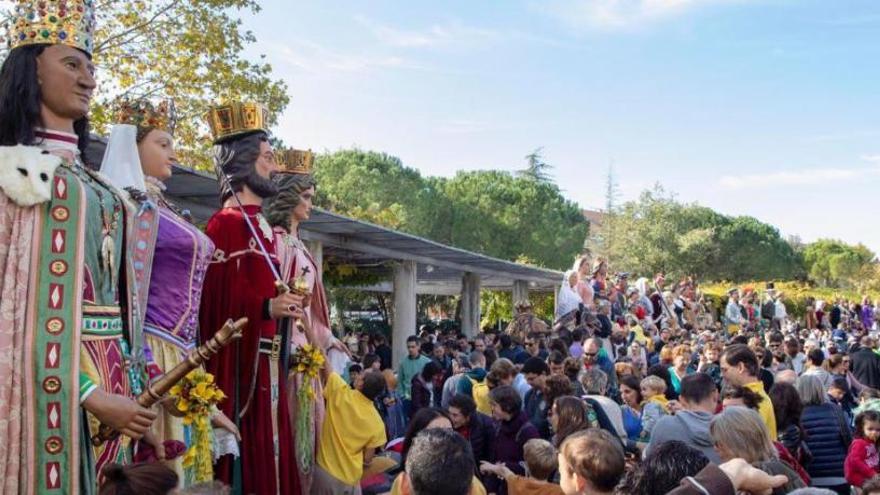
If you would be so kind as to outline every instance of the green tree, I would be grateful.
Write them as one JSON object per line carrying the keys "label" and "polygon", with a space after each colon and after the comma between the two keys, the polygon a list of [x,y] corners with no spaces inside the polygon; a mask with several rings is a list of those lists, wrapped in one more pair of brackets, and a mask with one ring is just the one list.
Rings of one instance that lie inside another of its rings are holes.
{"label": "green tree", "polygon": [[798,255],[787,241],[781,238],[778,230],[751,217],[728,217],[703,206],[681,203],[658,185],[652,190],[643,192],[639,199],[625,203],[614,216],[619,238],[608,255],[613,269],[649,275],[661,271],[677,276],[693,275],[702,280],[720,280],[739,281],[759,279],[788,279],[796,277],[802,272]]}
{"label": "green tree", "polygon": [[271,109],[273,123],[289,102],[285,82],[272,79],[272,67],[263,60],[249,61],[242,56],[243,49],[257,41],[253,33],[242,29],[242,22],[235,13],[239,11],[257,12],[261,9],[257,0],[104,0],[97,3],[98,27],[95,38],[94,58],[99,70],[99,92],[90,114],[96,132],[106,133],[115,118],[114,103],[119,97],[134,98],[171,98],[175,102],[178,120],[175,134],[180,162],[206,169],[209,165],[209,134],[204,117],[211,103],[230,98],[260,101]]}
{"label": "green tree", "polygon": [[549,172],[553,167],[545,162],[542,155],[543,147],[539,147],[525,157],[527,164],[526,168],[517,172],[517,176],[538,182],[552,182],[552,178]]}
{"label": "green tree", "polygon": [[875,254],[862,244],[854,245],[849,245],[841,241],[828,239],[821,239],[806,246],[803,253],[806,269],[811,279],[826,287],[851,287],[857,285],[866,273],[871,273],[869,268],[875,261]]}

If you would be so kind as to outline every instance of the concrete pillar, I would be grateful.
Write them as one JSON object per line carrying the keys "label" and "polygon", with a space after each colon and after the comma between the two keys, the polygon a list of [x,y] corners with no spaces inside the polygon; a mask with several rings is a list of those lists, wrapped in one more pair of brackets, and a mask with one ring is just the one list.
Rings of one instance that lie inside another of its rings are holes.
{"label": "concrete pillar", "polygon": [[517,280],[513,282],[512,295],[512,300],[514,305],[519,301],[524,300],[528,300],[529,294],[529,284],[527,281]]}
{"label": "concrete pillar", "polygon": [[319,270],[323,270],[323,245],[321,241],[313,240],[308,240],[303,242],[304,243],[312,256]]}
{"label": "concrete pillar", "polygon": [[478,274],[468,272],[463,275],[462,282],[461,307],[461,314],[462,332],[467,336],[472,337],[480,332],[480,286],[481,282]]}
{"label": "concrete pillar", "polygon": [[400,261],[393,267],[393,303],[392,326],[392,355],[393,365],[395,369],[406,354],[406,338],[416,333],[417,315],[416,296],[417,276],[416,261]]}

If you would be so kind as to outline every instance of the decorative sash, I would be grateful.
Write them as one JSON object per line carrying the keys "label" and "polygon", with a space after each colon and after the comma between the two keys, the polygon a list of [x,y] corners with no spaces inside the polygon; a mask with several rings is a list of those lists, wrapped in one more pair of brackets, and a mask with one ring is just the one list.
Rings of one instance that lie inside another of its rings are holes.
{"label": "decorative sash", "polygon": [[26,493],[72,494],[80,492],[80,437],[79,370],[82,285],[85,203],[82,183],[63,165],[56,170],[52,190],[52,201],[41,205],[34,234],[32,258],[34,262],[29,286],[34,289],[29,297],[26,337],[26,369],[30,370],[26,382],[28,423],[26,433],[29,457],[23,461],[29,466],[29,478],[26,482]]}

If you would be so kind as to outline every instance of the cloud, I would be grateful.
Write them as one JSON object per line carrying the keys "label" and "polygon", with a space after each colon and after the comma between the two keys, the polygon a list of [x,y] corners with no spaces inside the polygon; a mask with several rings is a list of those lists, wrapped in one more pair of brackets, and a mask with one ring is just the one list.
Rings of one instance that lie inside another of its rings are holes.
{"label": "cloud", "polygon": [[739,0],[546,0],[534,4],[536,9],[556,18],[577,29],[625,30],[680,15],[693,8],[715,3],[729,3]]}
{"label": "cloud", "polygon": [[273,59],[302,71],[314,73],[333,72],[362,72],[377,69],[405,69],[430,70],[426,66],[396,55],[355,53],[347,53],[326,47],[317,43],[305,40],[293,40],[285,43],[265,42]]}
{"label": "cloud", "polygon": [[809,185],[824,185],[830,182],[837,182],[848,181],[876,176],[880,176],[880,155],[866,155],[861,158],[878,166],[870,167],[836,168],[816,168],[777,172],[763,174],[731,175],[722,176],[719,181],[720,186],[729,189],[742,189],[765,188],[784,186]]}
{"label": "cloud", "polygon": [[482,43],[498,41],[502,38],[501,33],[493,30],[464,25],[459,21],[452,21],[442,24],[434,24],[422,30],[411,30],[401,29],[386,25],[364,16],[356,16],[354,20],[369,29],[378,40],[387,45],[402,48],[431,48],[454,45],[471,45],[475,43]]}

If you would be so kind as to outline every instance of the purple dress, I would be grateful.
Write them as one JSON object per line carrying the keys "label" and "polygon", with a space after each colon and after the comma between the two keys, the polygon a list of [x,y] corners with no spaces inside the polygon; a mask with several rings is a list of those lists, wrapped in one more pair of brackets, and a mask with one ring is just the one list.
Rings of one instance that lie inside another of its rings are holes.
{"label": "purple dress", "polygon": [[[205,234],[173,212],[159,197],[159,222],[145,322],[144,334],[147,345],[148,361],[156,365],[150,374],[155,376],[171,369],[184,360],[187,354],[197,343],[200,302],[205,274],[214,250],[214,244]],[[161,409],[162,413],[153,424],[152,431],[160,441],[177,440],[190,445],[188,430],[184,426],[182,418],[176,417]],[[182,467],[182,456],[166,463],[176,471],[184,487],[194,482],[192,473]]]}
{"label": "purple dress", "polygon": [[184,220],[164,206],[160,211],[160,218],[147,307],[145,332],[177,347],[182,357],[195,346],[199,320],[198,315],[204,277],[214,250],[213,242],[194,226]]}

